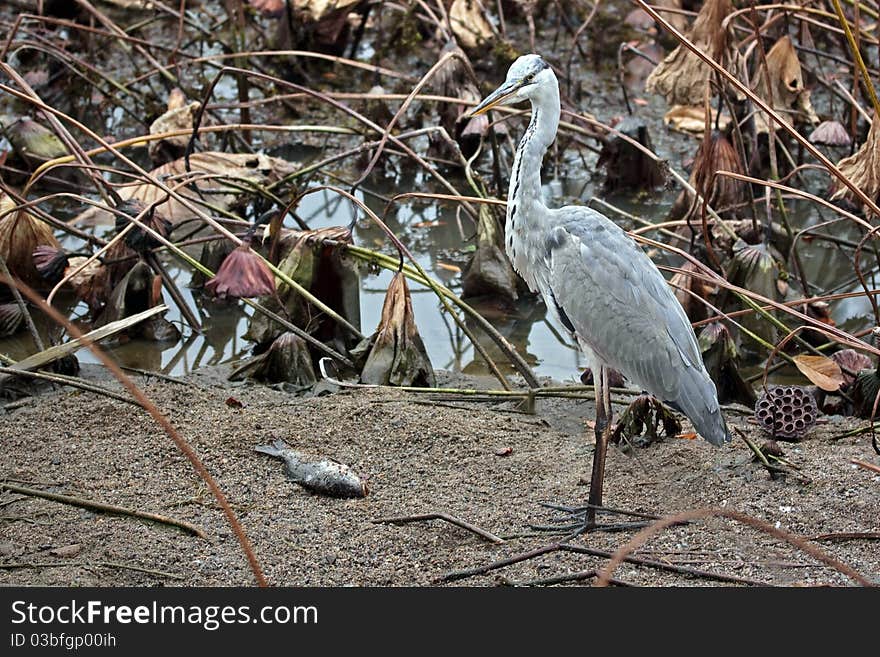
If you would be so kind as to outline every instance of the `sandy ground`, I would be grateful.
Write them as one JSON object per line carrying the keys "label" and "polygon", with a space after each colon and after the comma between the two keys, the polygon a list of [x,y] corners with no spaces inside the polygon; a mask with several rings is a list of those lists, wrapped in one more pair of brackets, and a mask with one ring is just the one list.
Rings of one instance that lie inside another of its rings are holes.
{"label": "sandy ground", "polygon": [[[590,402],[565,399],[541,401],[536,416],[513,412],[508,405],[454,401],[439,402],[397,391],[351,390],[316,397],[300,397],[259,385],[222,383],[222,372],[200,372],[182,384],[141,377],[135,378],[190,442],[231,500],[272,585],[431,585],[449,571],[478,566],[548,544],[555,538],[529,529],[554,517],[539,501],[585,502],[593,440],[584,423],[594,413]],[[129,404],[62,388],[18,402],[0,420],[0,480],[185,519],[205,529],[207,540],[172,527],[4,492],[0,496],[0,585],[249,585],[255,582],[236,540],[209,491],[171,441],[145,412]],[[607,465],[606,504],[636,511],[668,513],[703,507],[732,508],[804,537],[827,533],[880,531],[880,477],[849,463],[854,457],[880,464],[866,437],[833,439],[856,421],[838,420],[818,426],[803,443],[782,445],[807,479],[789,476],[772,481],[741,440],[719,450],[697,440],[669,439],[628,454],[612,448]],[[714,518],[662,531],[636,554],[672,564],[780,585],[851,584],[851,580],[785,542],[728,519]],[[363,500],[340,500],[313,494],[286,480],[281,462],[253,452],[254,446],[280,437],[302,450],[347,463],[369,480],[370,494]],[[558,552],[455,582],[459,585],[490,585],[534,580],[601,567],[607,560],[582,554]],[[874,581],[880,582],[880,551],[876,541],[862,539],[812,543]],[[725,585],[713,580],[624,563],[615,577],[637,585]],[[441,520],[395,525],[373,523],[380,517],[445,511],[507,539],[499,546]],[[635,533],[620,533],[592,533],[572,543],[613,552]],[[729,422],[763,441],[757,427],[730,413]],[[225,404],[230,394],[245,405],[240,409]]]}

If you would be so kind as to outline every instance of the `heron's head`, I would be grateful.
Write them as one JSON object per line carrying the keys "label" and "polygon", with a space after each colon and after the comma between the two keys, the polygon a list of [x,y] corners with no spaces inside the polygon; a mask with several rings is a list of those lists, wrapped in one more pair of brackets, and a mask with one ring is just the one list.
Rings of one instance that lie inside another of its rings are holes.
{"label": "heron's head", "polygon": [[471,112],[471,116],[477,116],[498,105],[509,105],[532,99],[549,87],[554,87],[558,84],[555,75],[550,67],[543,58],[535,54],[528,54],[520,57],[511,65],[505,81],[501,86],[479,103],[475,109]]}

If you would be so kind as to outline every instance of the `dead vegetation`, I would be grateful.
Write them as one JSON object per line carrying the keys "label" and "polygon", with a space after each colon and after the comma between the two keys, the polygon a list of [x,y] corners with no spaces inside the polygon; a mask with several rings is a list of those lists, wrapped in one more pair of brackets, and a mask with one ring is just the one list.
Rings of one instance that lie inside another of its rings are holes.
{"label": "dead vegetation", "polygon": [[[18,0],[0,14],[0,336],[25,344],[22,356],[0,345],[0,389],[14,413],[17,398],[34,393],[33,378],[48,377],[58,385],[77,385],[79,332],[115,347],[144,340],[181,349],[198,340],[243,342],[229,377],[307,394],[327,388],[396,385],[419,395],[433,388],[430,404],[514,400],[531,413],[538,398],[590,396],[590,388],[542,386],[539,360],[508,329],[536,306],[504,254],[503,201],[514,138],[524,127],[515,112],[470,118],[467,112],[519,53],[535,48],[543,53],[563,80],[563,125],[545,172],[572,202],[592,203],[630,228],[669,272],[670,283],[700,335],[700,347],[723,401],[757,418],[745,431],[776,439],[809,440],[811,428],[847,415],[867,420],[852,430],[872,433],[880,397],[879,348],[869,329],[880,321],[876,300],[878,199],[876,99],[871,82],[878,43],[872,14],[825,1],[808,6],[751,5],[725,0],[645,5],[617,26],[602,7],[464,0],[401,3],[244,0],[193,3],[186,11],[140,3],[47,3]],[[646,398],[618,416],[617,436],[625,445],[688,434],[667,407]],[[467,369],[462,353],[496,380],[477,389],[438,385],[438,368]],[[379,326],[362,326],[364,284],[386,269]],[[758,449],[769,472],[809,477],[793,457]],[[439,363],[426,339],[444,325],[455,356]],[[230,506],[223,505],[258,582],[263,575]],[[454,237],[439,256],[423,247],[443,224]],[[438,209],[422,227],[399,218],[418,205]],[[246,320],[221,336],[218,319],[247,306]],[[584,191],[570,192],[571,181],[601,182],[599,199]],[[650,72],[627,64],[647,61],[673,43]],[[331,198],[337,210],[313,210],[317,195]],[[468,521],[441,509],[429,515],[461,525]],[[12,476],[18,455],[11,450],[0,478]],[[128,400],[164,415],[130,389]],[[165,428],[188,457],[187,439],[173,432]],[[433,315],[413,298],[430,294]],[[684,37],[670,41],[670,22]],[[579,553],[558,543],[556,552]]]}

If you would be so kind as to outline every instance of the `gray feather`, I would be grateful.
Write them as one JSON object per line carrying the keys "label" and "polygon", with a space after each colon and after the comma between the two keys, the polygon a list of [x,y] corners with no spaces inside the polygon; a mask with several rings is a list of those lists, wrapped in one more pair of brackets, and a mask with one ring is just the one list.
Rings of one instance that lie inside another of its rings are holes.
{"label": "gray feather", "polygon": [[603,215],[588,208],[566,207],[550,212],[552,226],[546,238],[546,269],[538,279],[538,285],[545,297],[551,298],[572,325],[579,341],[587,345],[601,363],[620,372],[635,385],[678,408],[692,421],[698,433],[715,445],[728,441],[729,435],[718,405],[716,389],[705,369],[694,332],[682,308],[653,262],[623,230]]}

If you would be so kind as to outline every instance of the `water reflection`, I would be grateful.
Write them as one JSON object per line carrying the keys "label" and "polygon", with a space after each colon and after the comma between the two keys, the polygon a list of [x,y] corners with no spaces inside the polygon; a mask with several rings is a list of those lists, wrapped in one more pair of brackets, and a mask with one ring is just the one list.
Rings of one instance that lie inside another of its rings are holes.
{"label": "water reflection", "polygon": [[[475,227],[472,220],[454,204],[414,198],[391,206],[386,215],[387,199],[404,190],[441,190],[416,167],[399,163],[395,168],[377,169],[357,196],[387,223],[413,253],[421,265],[443,284],[460,293],[458,268],[462,268],[470,256]],[[197,312],[205,332],[196,335],[185,326],[167,293],[164,300],[170,307],[167,318],[182,328],[184,339],[173,345],[134,340],[106,344],[111,354],[123,365],[179,376],[199,368],[245,358],[253,345],[243,339],[251,311],[240,303],[218,302],[188,288],[190,273],[168,258],[163,258],[187,302]],[[577,380],[584,365],[582,355],[571,343],[564,330],[549,319],[539,298],[523,297],[511,311],[486,302],[476,304],[481,312],[520,353],[537,374],[563,380]],[[458,325],[441,311],[441,304],[432,292],[412,284],[412,302],[418,327],[434,367],[477,374],[489,374],[488,368]],[[356,218],[354,237],[356,244],[394,254],[386,235],[346,200],[329,190],[306,196],[296,214],[314,229],[347,224]],[[819,239],[801,243],[801,256],[807,278],[829,286],[846,284],[841,291],[861,290],[857,283],[849,282],[853,272],[849,255],[829,242]],[[384,295],[393,273],[361,268],[360,292],[361,330],[368,335],[378,326]],[[556,203],[588,202],[593,185],[583,174],[566,178],[560,177],[548,184],[544,193]],[[854,331],[869,327],[870,304],[862,297],[832,303],[832,318],[843,330]],[[649,199],[608,199],[625,210],[662,221],[674,193]],[[0,342],[0,351],[18,360],[34,350],[28,335],[21,334]],[[505,374],[515,373],[494,342],[469,321],[468,326]],[[796,227],[821,221],[810,204],[792,203],[790,216]],[[841,223],[837,238],[858,240],[860,236]],[[67,307],[68,315],[85,315],[85,306]],[[91,353],[79,352],[82,362],[96,362]],[[303,159],[315,153],[284,154],[291,159]],[[65,237],[65,247],[74,251],[80,246]],[[467,189],[466,181],[450,178],[459,189]],[[657,261],[678,264],[662,254]],[[296,225],[290,218],[286,225]]]}

